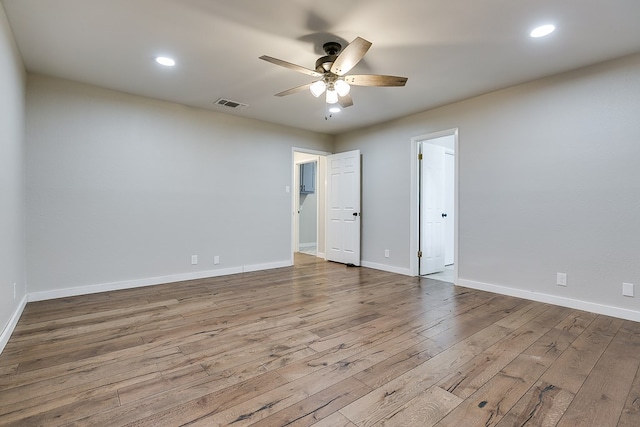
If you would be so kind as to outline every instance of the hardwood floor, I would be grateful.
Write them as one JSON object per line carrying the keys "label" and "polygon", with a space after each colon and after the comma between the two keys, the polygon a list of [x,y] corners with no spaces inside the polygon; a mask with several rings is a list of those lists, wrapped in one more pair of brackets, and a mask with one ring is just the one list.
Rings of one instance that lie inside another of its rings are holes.
{"label": "hardwood floor", "polygon": [[33,426],[246,426],[298,426],[335,427],[374,426],[623,426],[640,426],[640,324],[609,317],[457,287],[431,279],[407,277],[364,268],[352,268],[300,254],[294,267],[33,303],[29,303],[0,359],[0,425]]}

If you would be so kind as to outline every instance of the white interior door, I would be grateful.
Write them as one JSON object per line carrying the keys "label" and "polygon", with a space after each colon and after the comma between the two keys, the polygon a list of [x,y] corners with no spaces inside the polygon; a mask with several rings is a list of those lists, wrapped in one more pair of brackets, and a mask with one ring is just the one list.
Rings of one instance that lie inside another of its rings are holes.
{"label": "white interior door", "polygon": [[360,266],[360,201],[361,195],[360,150],[355,150],[327,156],[328,168],[328,183],[327,187],[328,201],[326,255],[327,260]]}
{"label": "white interior door", "polygon": [[454,200],[455,186],[455,153],[451,150],[445,150],[445,192],[444,196],[445,204],[445,212],[447,216],[445,218],[445,265],[450,265],[454,263],[454,240],[455,206]]}
{"label": "white interior door", "polygon": [[445,217],[444,194],[445,148],[427,143],[422,143],[422,162],[421,199],[422,207],[421,212],[420,249],[422,256],[419,261],[420,262],[419,271],[421,275],[444,271],[445,263],[444,253],[445,249]]}

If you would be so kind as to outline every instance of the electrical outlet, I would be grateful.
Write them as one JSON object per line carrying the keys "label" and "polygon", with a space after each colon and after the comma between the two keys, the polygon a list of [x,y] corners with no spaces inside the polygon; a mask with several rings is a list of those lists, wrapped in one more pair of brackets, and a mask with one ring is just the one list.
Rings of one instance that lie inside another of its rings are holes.
{"label": "electrical outlet", "polygon": [[220,257],[218,256],[214,256],[214,264],[216,265],[220,263]]}
{"label": "electrical outlet", "polygon": [[389,249],[385,249],[384,254],[385,258],[389,258],[390,256],[390,251]]}
{"label": "electrical outlet", "polygon": [[623,296],[632,297],[634,297],[634,284],[628,283],[623,283],[623,287],[622,292]]}
{"label": "electrical outlet", "polygon": [[198,263],[198,256],[196,255],[192,255],[191,260],[191,264],[193,265],[197,265]]}
{"label": "electrical outlet", "polygon": [[565,273],[557,273],[557,285],[560,286],[567,286],[567,274]]}

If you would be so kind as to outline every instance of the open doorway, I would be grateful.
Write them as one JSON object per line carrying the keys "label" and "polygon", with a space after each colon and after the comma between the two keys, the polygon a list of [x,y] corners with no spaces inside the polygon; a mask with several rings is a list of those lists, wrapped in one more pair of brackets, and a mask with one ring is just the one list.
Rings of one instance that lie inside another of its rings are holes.
{"label": "open doorway", "polygon": [[296,174],[299,178],[298,204],[297,208],[298,220],[298,252],[313,255],[317,255],[318,227],[318,205],[317,174],[319,159],[297,164],[297,170]]}
{"label": "open doorway", "polygon": [[457,194],[456,190],[457,172],[456,150],[457,146],[457,129],[444,131],[412,138],[415,165],[412,169],[413,183],[415,199],[412,203],[415,207],[412,223],[412,245],[416,250],[416,257],[411,266],[414,275],[423,275],[443,281],[454,282],[457,277]]}
{"label": "open doorway", "polygon": [[293,149],[293,172],[292,211],[293,215],[292,246],[292,264],[295,260],[295,252],[325,258],[325,228],[326,194],[326,153],[318,152],[302,149]]}

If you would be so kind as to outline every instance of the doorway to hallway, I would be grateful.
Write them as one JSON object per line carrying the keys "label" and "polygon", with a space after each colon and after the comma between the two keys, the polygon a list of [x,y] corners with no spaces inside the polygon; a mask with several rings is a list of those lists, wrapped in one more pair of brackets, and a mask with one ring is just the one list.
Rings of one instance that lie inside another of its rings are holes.
{"label": "doorway to hallway", "polygon": [[[301,151],[304,149],[293,149],[293,188],[292,207],[293,219],[292,242],[292,253],[302,253],[316,256],[324,257],[324,238],[326,195],[325,183],[326,175],[326,153],[310,151]],[[292,256],[292,262],[296,259]]]}

